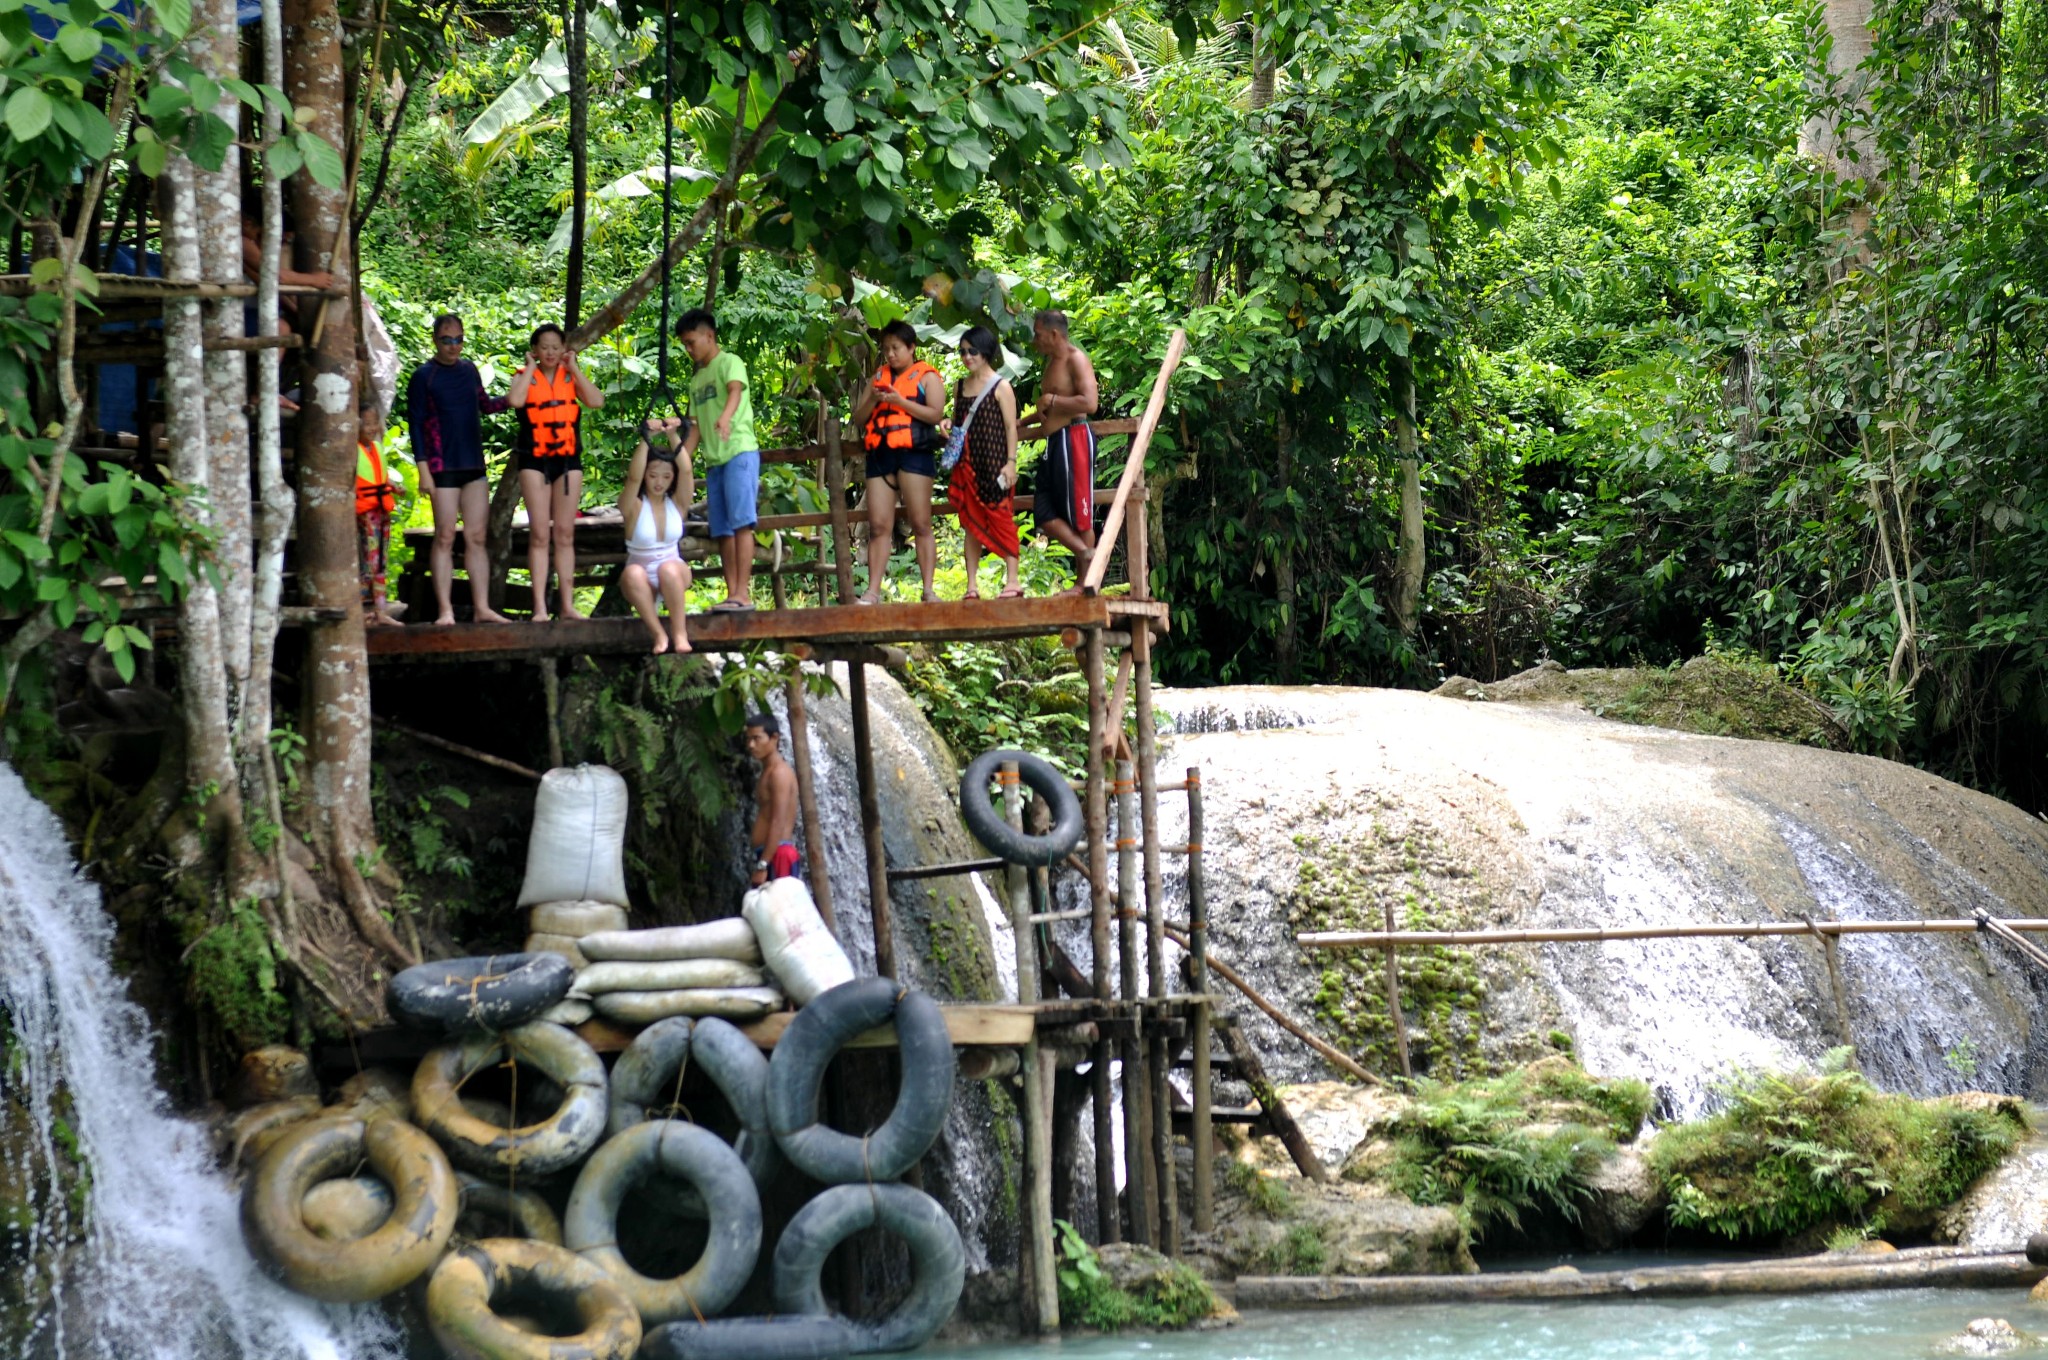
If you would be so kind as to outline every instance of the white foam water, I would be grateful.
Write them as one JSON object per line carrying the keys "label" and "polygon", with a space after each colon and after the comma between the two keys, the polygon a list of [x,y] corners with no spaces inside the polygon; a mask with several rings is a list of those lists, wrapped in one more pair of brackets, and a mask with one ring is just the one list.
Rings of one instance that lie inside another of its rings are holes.
{"label": "white foam water", "polygon": [[[112,964],[113,924],[94,885],[78,870],[57,818],[32,796],[14,771],[0,764],[0,1007],[11,1036],[4,1095],[27,1113],[25,1137],[0,1141],[10,1179],[27,1188],[31,1212],[22,1254],[38,1277],[23,1292],[42,1300],[15,1343],[17,1355],[61,1360],[395,1360],[403,1353],[395,1327],[375,1308],[332,1308],[295,1296],[263,1276],[242,1243],[235,1191],[212,1166],[203,1130],[175,1116],[155,1080],[154,1034]],[[74,1205],[65,1185],[65,1162],[74,1155],[90,1176],[82,1204]]]}

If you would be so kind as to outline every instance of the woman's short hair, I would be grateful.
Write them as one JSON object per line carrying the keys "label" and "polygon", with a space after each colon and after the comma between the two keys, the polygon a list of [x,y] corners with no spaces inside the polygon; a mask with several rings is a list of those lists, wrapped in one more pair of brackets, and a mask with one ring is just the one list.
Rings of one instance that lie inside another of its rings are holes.
{"label": "woman's short hair", "polygon": [[878,335],[878,341],[895,338],[914,351],[920,341],[915,328],[908,322],[899,318],[891,321],[880,328]]}
{"label": "woman's short hair", "polygon": [[554,323],[543,323],[532,332],[529,343],[531,347],[537,347],[542,336],[551,333],[566,345],[566,336],[562,328]]}
{"label": "woman's short hair", "polygon": [[976,326],[965,332],[960,339],[960,346],[979,355],[993,367],[998,365],[1001,352],[1000,341],[992,329],[982,326]]}
{"label": "woman's short hair", "polygon": [[461,315],[451,312],[438,314],[434,319],[431,334],[437,337],[450,325],[460,328],[465,328]]}

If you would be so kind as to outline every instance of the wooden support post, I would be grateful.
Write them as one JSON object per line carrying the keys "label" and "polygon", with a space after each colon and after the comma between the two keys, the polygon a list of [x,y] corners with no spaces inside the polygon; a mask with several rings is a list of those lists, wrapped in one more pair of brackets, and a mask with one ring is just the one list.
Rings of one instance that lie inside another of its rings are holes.
{"label": "wooden support post", "polygon": [[1224,1041],[1240,1076],[1250,1087],[1269,1124],[1304,1177],[1319,1183],[1327,1183],[1330,1177],[1266,1075],[1262,1061],[1249,1039],[1237,1025],[1223,1026]]}
{"label": "wooden support post", "polygon": [[1837,1017],[1838,1031],[1843,1045],[1849,1049],[1851,1068],[1861,1070],[1856,1058],[1845,993],[1839,966],[1839,936],[1823,934],[1816,929],[1815,933],[1822,943],[1832,999]]}
{"label": "wooden support post", "polygon": [[[1164,892],[1160,856],[1157,793],[1157,736],[1152,690],[1151,637],[1150,620],[1132,620],[1137,739],[1138,775],[1144,887],[1148,996],[1162,1001],[1169,993],[1164,956]],[[1163,1035],[1153,1037],[1150,1055],[1153,1118],[1151,1151],[1161,1233],[1156,1243],[1170,1256],[1179,1252],[1178,1198],[1172,1138],[1170,1071]],[[1134,590],[1142,590],[1147,568],[1145,504],[1136,504],[1129,538]]]}
{"label": "wooden support post", "polygon": [[821,442],[825,450],[824,466],[830,521],[833,537],[834,567],[841,604],[850,604],[854,601],[853,561],[846,496],[846,473],[842,453],[837,414],[826,408],[821,413]]}
{"label": "wooden support post", "polygon": [[1137,855],[1135,845],[1136,804],[1133,765],[1128,760],[1116,762],[1114,789],[1117,818],[1117,938],[1119,995],[1127,1007],[1130,1023],[1119,1044],[1124,1146],[1125,1188],[1131,1241],[1147,1247],[1157,1242],[1149,1160],[1150,1140],[1144,1117],[1149,1088],[1145,1072],[1139,975]]}
{"label": "wooden support post", "polygon": [[850,664],[848,668],[857,779],[867,861],[871,913],[878,974],[893,980],[896,976],[891,904],[875,774],[868,695],[864,664]]}
{"label": "wooden support post", "polygon": [[1193,1230],[1199,1234],[1213,1233],[1215,1227],[1213,1193],[1214,1142],[1212,1121],[1213,1103],[1211,1048],[1212,1004],[1208,998],[1207,921],[1202,844],[1204,833],[1201,776],[1198,766],[1187,768],[1185,785],[1189,806],[1187,872],[1191,990],[1202,999],[1197,1003],[1192,1030],[1192,1072]]}
{"label": "wooden support post", "polygon": [[[1096,997],[1107,999],[1112,995],[1110,972],[1110,921],[1111,905],[1106,846],[1106,794],[1102,756],[1107,725],[1103,644],[1100,629],[1089,629],[1081,654],[1089,698],[1089,733],[1084,806],[1091,896],[1091,981]],[[1118,1209],[1111,1109],[1110,1042],[1099,1039],[1092,1050],[1090,1066],[1099,1242],[1114,1243],[1123,1240]]]}
{"label": "wooden support post", "polygon": [[[807,708],[803,678],[799,673],[786,682],[786,704],[790,725],[792,750],[799,794],[799,807],[804,827],[807,874],[814,901],[828,929],[837,935],[837,931],[824,838],[817,798],[808,729]],[[778,576],[776,585],[779,592],[782,587]]]}
{"label": "wooden support post", "polygon": [[[1396,949],[1390,945],[1385,950],[1385,986],[1395,1045],[1403,1077],[1412,1078],[1412,1066],[1409,1051],[1409,1042],[1400,997]],[[1390,898],[1383,902],[1386,929],[1392,933],[1396,925],[1393,905]]]}
{"label": "wooden support post", "polygon": [[[1035,1033],[1022,1052],[1024,1171],[1019,1193],[1018,1217],[1024,1231],[1020,1250],[1022,1326],[1028,1334],[1057,1335],[1060,1323],[1051,1201],[1051,1166],[1050,1079],[1041,1060],[1041,1047]],[[1017,1003],[1028,1006],[1038,1001],[1038,974],[1027,869],[1012,863],[1006,872],[1009,911],[1017,962]],[[1024,831],[1022,796],[1017,765],[1012,761],[1000,767],[1006,818],[1014,830]]]}

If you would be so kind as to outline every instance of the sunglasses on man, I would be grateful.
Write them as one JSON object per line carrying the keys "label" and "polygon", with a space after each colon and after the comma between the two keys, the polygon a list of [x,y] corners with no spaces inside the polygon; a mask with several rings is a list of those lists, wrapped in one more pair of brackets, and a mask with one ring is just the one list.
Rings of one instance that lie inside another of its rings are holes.
{"label": "sunglasses on man", "polygon": [[461,346],[464,342],[464,336],[447,336],[436,336],[436,344],[440,346]]}

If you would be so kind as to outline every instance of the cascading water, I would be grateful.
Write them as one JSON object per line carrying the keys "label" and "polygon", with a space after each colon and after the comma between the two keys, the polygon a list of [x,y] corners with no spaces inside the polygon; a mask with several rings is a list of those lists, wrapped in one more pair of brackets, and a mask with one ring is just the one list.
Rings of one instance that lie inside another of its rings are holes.
{"label": "cascading water", "polygon": [[375,1360],[401,1355],[395,1330],[377,1310],[326,1308],[291,1294],[262,1276],[243,1246],[234,1191],[211,1166],[202,1130],[175,1117],[155,1082],[152,1028],[110,963],[114,928],[93,885],[77,870],[55,815],[33,798],[15,772],[0,764],[0,1006],[9,1033],[3,1095],[13,1117],[0,1144],[0,1169],[22,1206],[13,1223],[16,1283],[30,1317],[0,1320],[0,1341],[37,1360]]}
{"label": "cascading water", "polygon": [[[1471,702],[1401,691],[1245,688],[1161,692],[1176,735],[1161,755],[1162,779],[1203,766],[1207,817],[1205,864],[1216,951],[1297,1017],[1330,1030],[1343,1023],[1342,971],[1377,972],[1379,959],[1304,952],[1293,938],[1302,929],[1379,929],[1390,907],[1405,928],[1564,927],[1723,922],[2032,916],[2048,903],[2048,827],[2009,805],[1896,763],[1784,744],[1701,736],[1605,721],[1571,708]],[[1811,1064],[1847,1038],[1878,1085],[1922,1096],[1971,1088],[2048,1095],[2048,1027],[2037,1023],[2048,976],[1988,935],[1964,934],[1848,936],[1837,951],[1847,1015],[1836,1013],[1823,950],[1815,938],[1693,939],[1510,945],[1472,951],[1482,979],[1467,1020],[1483,1051],[1510,1062],[1536,1056],[1551,1032],[1568,1037],[1591,1070],[1651,1081],[1662,1117],[1697,1115],[1712,1103],[1715,1082],[1733,1068]],[[1276,1076],[1294,1080],[1327,1075],[1301,1044],[1239,1007]],[[1161,841],[1185,839],[1185,803],[1163,796]],[[1168,860],[1169,916],[1184,916],[1184,878]]]}

